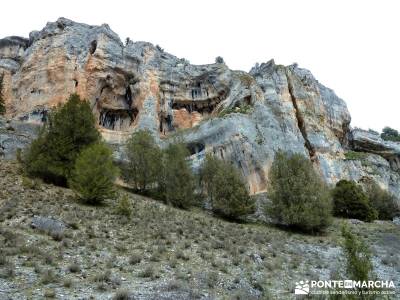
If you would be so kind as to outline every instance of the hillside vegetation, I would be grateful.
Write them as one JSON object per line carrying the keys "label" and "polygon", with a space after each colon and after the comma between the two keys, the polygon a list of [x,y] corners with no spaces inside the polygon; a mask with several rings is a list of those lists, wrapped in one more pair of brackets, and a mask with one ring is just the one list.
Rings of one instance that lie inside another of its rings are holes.
{"label": "hillside vegetation", "polygon": [[[0,234],[1,269],[0,282],[0,298],[23,299],[40,299],[45,296],[60,299],[107,299],[131,295],[138,299],[292,299],[295,282],[305,278],[316,279],[343,278],[345,265],[342,253],[340,231],[341,223],[346,223],[372,247],[375,272],[381,278],[394,280],[397,288],[400,283],[400,267],[399,263],[400,239],[398,227],[393,222],[379,221],[372,223],[355,222],[335,219],[324,235],[312,236],[283,230],[262,224],[238,224],[218,219],[199,209],[182,210],[167,206],[157,201],[122,190],[118,192],[127,196],[132,213],[131,217],[118,214],[119,200],[106,200],[103,206],[90,206],[79,203],[71,190],[46,184],[23,177],[17,164],[1,160],[0,165]],[[56,223],[39,231],[39,217],[50,218]]]}

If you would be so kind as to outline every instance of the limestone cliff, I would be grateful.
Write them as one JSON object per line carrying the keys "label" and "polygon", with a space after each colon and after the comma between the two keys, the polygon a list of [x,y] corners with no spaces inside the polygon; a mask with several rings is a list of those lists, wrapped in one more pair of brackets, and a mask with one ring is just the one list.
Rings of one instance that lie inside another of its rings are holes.
{"label": "limestone cliff", "polygon": [[[400,193],[399,154],[399,145],[394,143],[388,144],[376,137],[371,139],[361,132],[350,128],[350,116],[345,103],[330,89],[319,83],[310,72],[295,65],[288,66],[276,65],[273,60],[254,67],[249,73],[230,70],[221,58],[208,65],[191,65],[187,60],[178,58],[149,43],[128,41],[124,44],[108,25],[91,26],[60,18],[56,22],[48,23],[42,31],[30,33],[29,39],[10,37],[0,40],[0,72],[4,73],[4,85],[3,92],[6,102],[8,121],[2,120],[0,124],[0,152],[10,158],[16,150],[25,146],[34,135],[33,127],[43,122],[50,108],[65,101],[70,94],[75,92],[90,101],[99,128],[105,140],[114,146],[117,158],[123,159],[123,144],[132,132],[138,129],[149,129],[163,146],[179,133],[191,152],[194,166],[199,165],[205,154],[210,153],[236,164],[247,178],[250,193],[265,192],[268,179],[268,171],[276,152],[280,150],[302,153],[310,159],[328,183],[333,183],[342,178],[350,178],[362,182],[373,179],[393,193]],[[354,150],[364,153],[358,159],[349,158],[347,153]]]}

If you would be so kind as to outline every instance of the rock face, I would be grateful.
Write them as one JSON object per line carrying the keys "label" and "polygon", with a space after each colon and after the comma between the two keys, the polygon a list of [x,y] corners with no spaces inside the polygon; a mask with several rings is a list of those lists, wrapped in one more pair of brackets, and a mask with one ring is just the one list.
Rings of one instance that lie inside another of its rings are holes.
{"label": "rock face", "polygon": [[[178,58],[149,43],[127,41],[124,45],[108,25],[90,26],[61,18],[40,31],[31,33],[29,39],[11,37],[0,40],[0,72],[5,73],[3,93],[6,100],[7,116],[11,123],[31,128],[44,121],[48,110],[54,106],[65,101],[71,93],[77,93],[90,102],[100,130],[105,140],[116,147],[116,157],[123,159],[123,144],[133,131],[140,129],[150,130],[160,145],[164,145],[178,135],[187,143],[194,166],[198,166],[206,153],[211,153],[238,166],[247,180],[251,194],[267,191],[268,172],[276,152],[280,150],[300,153],[308,157],[330,185],[343,178],[353,179],[361,182],[368,178],[378,181],[381,186],[395,193],[399,191],[399,144],[387,143],[350,128],[350,116],[345,103],[330,89],[319,83],[310,72],[295,65],[285,66],[275,64],[273,60],[254,67],[249,73],[230,70],[220,57],[215,64],[203,65],[191,65],[187,60]],[[14,136],[3,121],[0,125],[0,148],[6,157],[11,157],[15,150],[24,146],[32,136],[32,130],[18,132]],[[369,152],[361,160],[347,159],[345,153],[350,150]]]}

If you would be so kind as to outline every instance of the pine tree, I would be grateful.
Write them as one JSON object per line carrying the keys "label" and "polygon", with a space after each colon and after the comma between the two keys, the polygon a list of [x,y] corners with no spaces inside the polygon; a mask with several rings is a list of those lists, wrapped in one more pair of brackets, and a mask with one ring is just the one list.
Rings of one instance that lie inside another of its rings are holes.
{"label": "pine tree", "polygon": [[89,103],[81,99],[77,94],[72,94],[64,105],[58,107],[50,114],[49,119],[42,129],[38,137],[27,150],[24,156],[25,167],[28,175],[39,177],[48,182],[63,186],[67,185],[67,179],[74,165],[76,158],[82,149],[100,140],[100,136],[95,126],[94,118]]}

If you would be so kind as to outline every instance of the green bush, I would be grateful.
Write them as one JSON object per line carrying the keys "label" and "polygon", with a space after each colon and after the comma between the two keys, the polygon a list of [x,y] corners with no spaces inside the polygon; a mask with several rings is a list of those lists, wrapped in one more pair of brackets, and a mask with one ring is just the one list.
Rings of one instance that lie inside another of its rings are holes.
{"label": "green bush", "polygon": [[279,224],[297,228],[304,231],[311,232],[322,230],[330,224],[331,218],[332,204],[330,194],[326,186],[314,169],[310,161],[301,154],[293,154],[278,152],[272,165],[270,170],[269,177],[268,196],[272,203],[266,207],[266,212]]}
{"label": "green bush", "polygon": [[118,204],[116,208],[116,212],[121,215],[123,215],[129,218],[130,217],[132,216],[133,211],[132,206],[129,200],[129,198],[126,194],[121,197],[120,198]]}
{"label": "green bush", "polygon": [[73,190],[77,192],[83,202],[90,204],[99,204],[105,199],[114,197],[115,193],[114,182],[118,174],[118,168],[113,165],[112,152],[104,143],[96,143],[83,150],[79,155],[76,160],[74,168],[69,179],[69,184]]}
{"label": "green bush", "polygon": [[161,151],[155,142],[149,131],[139,131],[134,133],[127,143],[127,151],[128,163],[124,171],[124,180],[132,184],[137,191],[145,192],[146,191],[153,187],[161,168],[161,164],[160,159],[161,155]]}
{"label": "green bush", "polygon": [[381,136],[382,139],[388,141],[392,141],[399,142],[400,140],[400,135],[398,131],[389,127],[385,127],[382,131]]}
{"label": "green bush", "polygon": [[81,100],[77,94],[73,94],[64,105],[58,107],[50,114],[49,119],[40,132],[38,138],[32,142],[31,146],[27,150],[24,155],[24,161],[25,169],[29,175],[42,178],[44,180],[58,185],[65,186],[76,159],[81,150],[89,145],[99,141],[100,136],[95,126],[94,118],[89,103]]}
{"label": "green bush", "polygon": [[366,243],[362,239],[361,237],[357,236],[351,232],[345,225],[342,229],[342,237],[344,238],[343,247],[342,245],[346,258],[346,269],[347,273],[351,280],[358,281],[367,281],[372,278],[373,267],[371,259],[371,253]]}
{"label": "green bush", "polygon": [[364,152],[348,151],[346,152],[345,153],[345,159],[348,160],[362,160],[366,158],[367,154],[367,153]]}
{"label": "green bush", "polygon": [[367,185],[366,192],[370,201],[371,206],[377,211],[378,215],[378,219],[383,220],[391,220],[396,216],[400,215],[400,210],[399,206],[396,201],[395,197],[386,191],[382,189],[374,182]]}
{"label": "green bush", "polygon": [[231,164],[213,157],[208,154],[200,173],[202,185],[204,187],[206,195],[208,196],[211,202],[213,211],[217,214],[232,219],[236,219],[240,217],[254,212],[255,208],[254,199],[249,196],[246,186],[238,170]]}
{"label": "green bush", "polygon": [[248,114],[252,112],[253,108],[251,105],[247,104],[242,104],[233,108],[227,108],[222,111],[221,112],[219,116],[222,117],[233,113],[237,113]]}
{"label": "green bush", "polygon": [[158,177],[158,185],[161,197],[168,203],[181,208],[188,208],[194,204],[195,179],[187,158],[190,154],[184,144],[180,143],[172,143],[163,152],[163,167]]}
{"label": "green bush", "polygon": [[334,203],[334,215],[347,218],[354,218],[365,221],[369,222],[377,218],[377,213],[375,209],[371,206],[368,198],[360,186],[358,186],[355,182],[351,181],[344,180],[340,180],[336,185],[332,192]]}
{"label": "green bush", "polygon": [[4,74],[1,74],[0,77],[0,115],[4,115],[6,111],[4,98],[3,95],[3,84]]}

